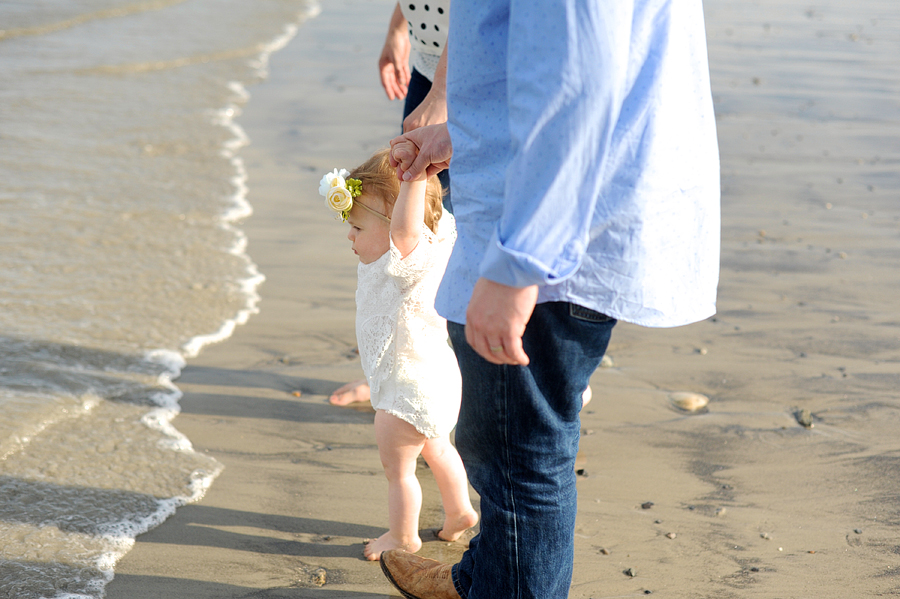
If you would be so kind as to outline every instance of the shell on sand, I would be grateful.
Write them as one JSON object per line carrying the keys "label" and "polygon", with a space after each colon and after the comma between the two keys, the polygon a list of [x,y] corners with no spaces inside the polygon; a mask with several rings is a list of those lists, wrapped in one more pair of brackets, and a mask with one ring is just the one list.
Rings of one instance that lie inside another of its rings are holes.
{"label": "shell on sand", "polygon": [[795,409],[794,415],[797,422],[806,428],[813,428],[814,426],[812,413],[807,409]]}
{"label": "shell on sand", "polygon": [[674,392],[669,395],[670,402],[678,409],[690,412],[695,412],[707,406],[709,402],[709,398],[702,394],[691,392]]}

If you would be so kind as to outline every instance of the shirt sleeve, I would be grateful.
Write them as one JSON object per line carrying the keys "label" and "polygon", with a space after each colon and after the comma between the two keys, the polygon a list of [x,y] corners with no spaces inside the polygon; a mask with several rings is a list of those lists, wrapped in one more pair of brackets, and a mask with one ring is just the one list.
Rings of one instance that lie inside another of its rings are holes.
{"label": "shirt sleeve", "polygon": [[512,156],[506,176],[503,211],[480,267],[480,275],[511,287],[559,284],[577,271],[587,248],[592,221],[599,195],[607,151],[623,99],[631,28],[632,2],[608,0],[550,2],[545,0],[510,0],[507,60],[508,114]]}
{"label": "shirt sleeve", "polygon": [[436,237],[423,223],[422,228],[422,234],[416,247],[404,258],[395,245],[391,236],[389,245],[390,258],[387,265],[386,271],[389,276],[395,279],[402,290],[407,290],[417,284],[434,265],[435,259],[435,249]]}

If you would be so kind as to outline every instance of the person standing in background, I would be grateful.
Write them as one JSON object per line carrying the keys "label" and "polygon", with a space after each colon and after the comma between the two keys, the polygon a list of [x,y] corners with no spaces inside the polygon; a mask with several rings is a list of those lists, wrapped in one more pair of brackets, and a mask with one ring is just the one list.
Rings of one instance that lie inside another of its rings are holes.
{"label": "person standing in background", "polygon": [[447,120],[445,85],[446,65],[444,54],[448,37],[449,19],[449,2],[444,0],[420,2],[397,4],[392,15],[383,49],[378,63],[382,84],[389,99],[405,99],[403,118],[403,131],[407,132],[422,126],[442,123]]}

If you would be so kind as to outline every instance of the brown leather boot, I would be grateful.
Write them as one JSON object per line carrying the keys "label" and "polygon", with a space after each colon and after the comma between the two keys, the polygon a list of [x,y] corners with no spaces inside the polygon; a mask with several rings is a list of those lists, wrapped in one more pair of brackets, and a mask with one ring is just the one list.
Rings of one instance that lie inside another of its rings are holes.
{"label": "brown leather boot", "polygon": [[381,568],[386,577],[400,592],[406,599],[461,599],[454,586],[451,575],[452,564],[444,564],[435,560],[420,557],[402,550],[397,549],[383,552],[381,556]]}

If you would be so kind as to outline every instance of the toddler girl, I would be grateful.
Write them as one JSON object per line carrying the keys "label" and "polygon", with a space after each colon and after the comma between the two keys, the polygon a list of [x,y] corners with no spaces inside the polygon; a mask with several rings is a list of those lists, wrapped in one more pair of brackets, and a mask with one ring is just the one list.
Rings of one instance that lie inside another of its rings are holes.
{"label": "toddler girl", "polygon": [[453,216],[441,212],[441,187],[436,177],[400,183],[389,161],[389,150],[381,150],[351,173],[336,170],[324,176],[319,187],[331,208],[350,226],[348,237],[359,259],[356,330],[362,366],[370,388],[371,403],[375,411],[375,436],[388,483],[389,532],[367,543],[363,554],[370,560],[379,560],[383,551],[399,548],[414,553],[423,545],[417,531],[422,492],[415,474],[417,457],[420,453],[431,468],[440,491],[445,517],[439,538],[453,542],[479,519],[469,500],[466,474],[458,454],[448,437],[457,420],[461,394],[460,373],[452,350],[447,343],[446,323],[433,309],[435,295],[456,237]]}

